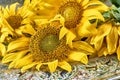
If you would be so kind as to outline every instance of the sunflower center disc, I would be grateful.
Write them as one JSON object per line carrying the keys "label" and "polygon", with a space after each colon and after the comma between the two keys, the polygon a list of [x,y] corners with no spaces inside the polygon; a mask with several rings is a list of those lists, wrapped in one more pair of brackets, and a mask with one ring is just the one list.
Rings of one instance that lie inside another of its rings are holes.
{"label": "sunflower center disc", "polygon": [[17,29],[21,24],[21,21],[24,19],[22,17],[18,15],[19,16],[11,16],[7,18],[7,21],[13,29]]}
{"label": "sunflower center disc", "polygon": [[47,35],[42,41],[41,40],[39,45],[42,50],[46,52],[52,51],[56,48],[59,43],[59,39],[56,35],[50,34],[51,35]]}
{"label": "sunflower center disc", "polygon": [[63,13],[64,19],[65,17],[66,21],[70,20],[74,20],[75,14],[76,16],[75,9],[72,7],[67,7]]}
{"label": "sunflower center disc", "polygon": [[59,8],[59,12],[65,19],[65,27],[69,29],[71,28],[75,28],[76,26],[79,22],[81,18],[81,12],[82,12],[80,4],[76,2],[69,2],[65,4]]}

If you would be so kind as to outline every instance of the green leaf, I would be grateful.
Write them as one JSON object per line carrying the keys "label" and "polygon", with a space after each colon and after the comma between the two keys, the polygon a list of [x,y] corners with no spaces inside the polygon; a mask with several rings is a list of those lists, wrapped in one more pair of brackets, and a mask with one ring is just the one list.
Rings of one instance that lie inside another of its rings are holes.
{"label": "green leaf", "polygon": [[118,11],[120,14],[120,8],[119,6]]}
{"label": "green leaf", "polygon": [[120,0],[116,0],[116,2],[120,7]]}
{"label": "green leaf", "polygon": [[113,8],[111,11],[112,14],[117,21],[120,22],[120,8]]}
{"label": "green leaf", "polygon": [[110,19],[111,17],[110,12],[108,11],[104,12],[102,14],[106,20]]}
{"label": "green leaf", "polygon": [[110,0],[112,3],[113,4],[118,7],[120,7],[120,0]]}

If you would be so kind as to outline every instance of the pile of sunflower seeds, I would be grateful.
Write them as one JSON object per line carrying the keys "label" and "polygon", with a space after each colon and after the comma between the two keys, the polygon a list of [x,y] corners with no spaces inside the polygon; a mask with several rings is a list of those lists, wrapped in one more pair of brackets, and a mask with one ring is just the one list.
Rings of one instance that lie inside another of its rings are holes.
{"label": "pile of sunflower seeds", "polygon": [[73,68],[72,72],[69,73],[63,70],[60,70],[58,69],[53,73],[38,71],[36,71],[30,70],[24,73],[21,73],[19,69],[11,69],[9,70],[7,66],[8,65],[2,64],[0,62],[0,80],[116,80],[120,79],[120,75],[119,77],[120,71],[120,63],[117,59],[115,55],[112,55],[112,56],[96,58],[90,60],[89,62],[90,63],[86,65],[82,64],[75,64],[75,66],[72,66]]}

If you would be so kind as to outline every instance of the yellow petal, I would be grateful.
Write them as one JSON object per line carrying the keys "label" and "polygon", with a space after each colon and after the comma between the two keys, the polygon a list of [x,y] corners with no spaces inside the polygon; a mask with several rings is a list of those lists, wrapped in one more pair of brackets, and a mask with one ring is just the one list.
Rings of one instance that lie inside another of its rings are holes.
{"label": "yellow petal", "polygon": [[101,20],[104,21],[104,17],[102,15],[98,10],[92,9],[86,9],[85,11],[84,9],[83,16],[89,17],[92,16],[96,16],[98,20],[99,19]]}
{"label": "yellow petal", "polygon": [[99,57],[104,56],[102,55],[107,56],[109,53],[106,47],[102,47],[97,53]]}
{"label": "yellow petal", "polygon": [[58,60],[54,60],[56,61],[50,62],[49,61],[48,66],[51,73],[55,71],[58,65]]}
{"label": "yellow petal", "polygon": [[52,19],[48,22],[56,21],[57,20],[61,22],[59,23],[61,23],[63,27],[65,27],[64,22],[65,24],[65,20],[64,17],[63,17],[59,14],[57,15]]}
{"label": "yellow petal", "polygon": [[13,53],[9,53],[11,54],[7,54],[4,58],[3,56],[2,63],[7,63],[12,61],[16,58],[17,54]]}
{"label": "yellow petal", "polygon": [[66,44],[67,44],[72,48],[73,48],[72,43],[72,42],[76,37],[76,35],[70,31],[69,31],[66,36]]}
{"label": "yellow petal", "polygon": [[118,26],[118,33],[120,36],[120,26]]}
{"label": "yellow petal", "polygon": [[29,6],[30,2],[30,0],[24,0],[24,4],[22,5]]}
{"label": "yellow petal", "polygon": [[71,65],[65,61],[61,61],[63,62],[59,62],[58,65],[59,67],[69,72],[73,71],[72,70]]}
{"label": "yellow petal", "polygon": [[[1,9],[0,16],[6,19],[7,18],[8,18],[10,14],[9,13],[8,4],[6,7],[0,6]],[[3,14],[4,11],[4,16]]]}
{"label": "yellow petal", "polygon": [[21,36],[23,36],[23,35],[22,31],[18,28],[17,30],[16,28],[14,32],[18,35]]}
{"label": "yellow petal", "polygon": [[75,41],[77,42],[73,42],[73,47],[79,50],[84,50],[88,52],[93,53],[95,52],[95,50],[91,45],[84,41]]}
{"label": "yellow petal", "polygon": [[119,45],[117,49],[117,57],[120,62],[120,39],[119,41]]}
{"label": "yellow petal", "polygon": [[10,43],[9,43],[7,51],[8,52],[15,50],[25,49],[28,48],[29,44],[29,40],[31,39],[24,37],[18,39],[14,41],[13,41]]}
{"label": "yellow petal", "polygon": [[116,50],[118,40],[118,36],[117,29],[116,27],[113,27],[110,32],[107,36],[106,38],[107,46],[109,54],[111,54],[115,52]]}
{"label": "yellow petal", "polygon": [[28,24],[24,26],[21,26],[20,28],[21,32],[31,34],[32,35],[36,32],[33,27],[29,24]]}
{"label": "yellow petal", "polygon": [[22,6],[24,7],[20,7],[17,11],[17,14],[21,15],[23,18],[29,17],[33,16],[33,12],[29,10],[28,10],[26,6]]}
{"label": "yellow petal", "polygon": [[4,44],[0,43],[0,52],[1,56],[5,56],[6,52],[6,48]]}
{"label": "yellow petal", "polygon": [[[92,26],[94,25],[92,24],[88,21],[88,18],[83,18],[80,23],[77,27],[78,28],[78,32],[79,36],[84,37],[86,37],[92,35],[94,33],[96,33],[96,28],[95,30],[96,26]],[[91,29],[90,30],[90,28],[91,28]]]}
{"label": "yellow petal", "polygon": [[31,22],[30,18],[26,18],[22,20],[21,24],[30,24]]}
{"label": "yellow petal", "polygon": [[[36,5],[38,5],[39,2],[40,4],[41,0],[33,0],[28,3],[27,2],[26,0],[27,5],[28,4],[30,4],[34,9]],[[26,4],[25,5],[26,7]]]}
{"label": "yellow petal", "polygon": [[37,64],[36,68],[39,72],[39,70],[42,65],[42,63],[38,63],[40,64]]}
{"label": "yellow petal", "polygon": [[26,53],[27,55],[28,50],[23,51],[12,54],[14,55],[15,54],[19,54],[15,57],[17,58],[13,58],[15,59],[9,64],[8,69],[14,68],[14,67],[16,64],[17,60],[21,59]]}
{"label": "yellow petal", "polygon": [[14,68],[14,66],[16,63],[16,59],[14,60],[9,64],[8,69]]}
{"label": "yellow petal", "polygon": [[91,1],[85,6],[86,8],[99,10],[101,12],[109,10],[110,8],[102,2],[100,1],[95,0],[97,1]]}
{"label": "yellow petal", "polygon": [[21,72],[25,72],[26,70],[31,68],[37,64],[38,63],[34,62],[32,63],[27,65],[23,67],[22,66]]}
{"label": "yellow petal", "polygon": [[81,52],[74,51],[72,52],[71,53],[69,56],[70,59],[75,61],[79,61],[85,64],[89,63],[88,62],[88,58],[86,54]]}
{"label": "yellow petal", "polygon": [[[44,18],[48,18],[49,19],[55,16],[53,15],[56,14],[58,9],[59,9],[59,5],[61,4],[61,0],[55,1],[57,0],[32,0],[29,6],[26,7],[29,7],[30,11],[31,10],[36,14],[42,16],[44,16]],[[26,6],[26,5],[25,4],[25,6]],[[39,10],[38,11],[38,9],[39,9]],[[49,14],[48,15],[48,13],[49,13]]]}
{"label": "yellow petal", "polygon": [[75,0],[79,3],[83,0]]}
{"label": "yellow petal", "polygon": [[62,27],[60,31],[59,38],[60,39],[61,39],[68,33],[68,29],[67,29],[64,27]]}
{"label": "yellow petal", "polygon": [[94,43],[95,48],[97,51],[101,49],[100,48],[103,46],[101,45],[105,43],[103,43],[104,38],[105,37],[102,38]]}
{"label": "yellow petal", "polygon": [[29,50],[23,50],[25,51],[16,52],[7,54],[3,57],[2,62],[3,63],[7,63],[12,61],[17,60],[24,56],[28,51]]}
{"label": "yellow petal", "polygon": [[7,27],[2,27],[1,30],[2,33],[7,33],[13,35],[13,32]]}
{"label": "yellow petal", "polygon": [[84,6],[90,1],[88,0],[82,0],[82,4],[80,5]]}
{"label": "yellow petal", "polygon": [[9,12],[9,7],[8,4],[5,8],[6,11]]}
{"label": "yellow petal", "polygon": [[10,15],[9,10],[7,5],[4,10],[4,7],[3,9],[4,15],[2,14],[1,16],[5,17],[3,18],[8,18]]}
{"label": "yellow petal", "polygon": [[98,32],[97,35],[93,38],[95,39],[92,39],[91,43],[94,43],[92,44],[96,43],[104,37],[109,34],[110,31],[112,27],[111,23],[106,23],[102,25],[98,28]]}
{"label": "yellow petal", "polygon": [[[90,33],[92,35],[97,34],[97,28],[96,30],[97,22],[98,21],[95,22],[89,25],[91,26],[87,27],[87,29]],[[89,22],[86,21],[86,23],[90,24],[89,23]]]}
{"label": "yellow petal", "polygon": [[20,3],[17,2],[11,5],[10,6],[10,12],[11,16],[15,15],[16,13],[15,12],[17,11],[15,11],[17,7],[17,5]]}
{"label": "yellow petal", "polygon": [[41,26],[42,24],[49,23],[48,19],[35,19],[34,21],[36,24]]}
{"label": "yellow petal", "polygon": [[33,55],[31,54],[29,54],[24,57],[16,61],[16,64],[13,66],[16,68],[20,68],[27,65],[32,63],[33,59]]}
{"label": "yellow petal", "polygon": [[[6,31],[8,30],[11,34],[12,30],[13,32],[14,30],[7,21],[6,19],[2,19],[2,26],[4,27],[3,30],[3,31],[7,30]],[[6,26],[6,27],[5,28],[5,26]]]}

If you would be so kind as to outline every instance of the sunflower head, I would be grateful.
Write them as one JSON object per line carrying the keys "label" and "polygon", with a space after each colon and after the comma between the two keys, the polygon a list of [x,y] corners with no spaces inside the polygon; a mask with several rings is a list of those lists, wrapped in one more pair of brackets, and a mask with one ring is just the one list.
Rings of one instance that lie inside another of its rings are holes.
{"label": "sunflower head", "polygon": [[65,27],[69,29],[71,28],[75,28],[78,23],[79,23],[82,16],[81,13],[82,15],[82,9],[81,5],[77,2],[73,1],[70,1],[64,4],[65,5],[60,6],[59,10],[59,14],[61,14],[65,19]]}
{"label": "sunflower head", "polygon": [[[17,3],[14,3],[8,6],[4,7],[2,7],[2,9],[0,13],[1,18],[0,22],[1,28],[1,33],[2,33],[0,37],[0,41],[2,42],[6,42],[6,40],[4,39],[9,38],[9,39],[15,37],[25,36],[24,33],[27,33],[28,34],[32,32],[32,34],[34,30],[33,30],[32,26],[30,26],[32,22],[31,17],[33,14],[30,10],[28,10],[26,6],[17,6],[20,4],[16,2]],[[9,40],[9,43],[11,40],[13,39]]]}
{"label": "sunflower head", "polygon": [[63,39],[59,40],[59,32],[60,28],[55,27],[57,26],[52,26],[49,24],[46,25],[46,24],[42,26],[41,26],[38,31],[37,31],[35,35],[33,35],[30,41],[30,45],[29,47],[34,56],[35,60],[45,62],[50,62],[56,60],[62,61],[62,60],[66,59],[68,54],[70,53],[70,49],[66,44],[65,36]]}
{"label": "sunflower head", "polygon": [[[3,59],[2,58],[2,63],[10,63],[9,66],[9,68],[21,68],[22,73],[23,72],[30,68],[34,67],[38,70],[42,68],[43,68],[48,71],[47,69],[49,68],[50,73],[55,71],[57,67],[59,67],[65,70],[70,72],[72,69],[71,65],[67,62],[70,61],[79,61],[85,64],[89,63],[88,62],[87,54],[83,51],[79,51],[76,47],[73,48],[75,49],[70,48],[66,43],[66,37],[59,39],[59,35],[61,27],[59,27],[57,26],[61,24],[59,22],[59,24],[55,22],[55,23],[50,22],[50,23],[43,24],[37,28],[37,30],[32,37],[29,38],[25,36],[21,36],[21,38],[15,39],[9,43],[6,47],[7,47],[7,52]],[[83,46],[88,46],[88,44],[80,42]],[[76,43],[77,45],[74,46],[77,46],[79,44],[77,43]],[[81,46],[82,45],[78,46],[80,48]],[[48,68],[45,68],[47,67],[48,65]],[[86,48],[81,48],[84,49]]]}

